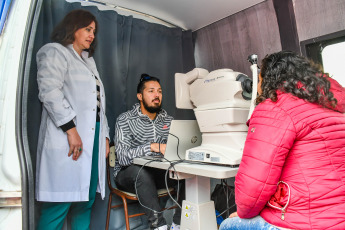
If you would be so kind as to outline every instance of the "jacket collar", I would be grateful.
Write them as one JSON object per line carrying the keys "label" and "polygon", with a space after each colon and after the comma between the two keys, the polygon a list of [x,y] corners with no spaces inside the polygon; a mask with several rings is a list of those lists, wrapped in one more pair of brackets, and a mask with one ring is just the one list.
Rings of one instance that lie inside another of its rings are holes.
{"label": "jacket collar", "polygon": [[[137,103],[133,105],[131,112],[133,116],[135,116],[139,117],[139,119],[151,121],[151,119],[146,115],[145,115],[141,112],[140,105],[141,104]],[[167,115],[167,112],[163,109],[161,109],[157,114],[155,121],[159,121],[164,120],[164,119]]]}
{"label": "jacket collar", "polygon": [[68,50],[73,53],[76,58],[80,60],[90,72],[98,77],[99,77],[99,75],[96,67],[92,58],[93,57],[89,57],[89,53],[86,51],[82,51],[81,56],[77,53],[73,47],[73,44],[70,44],[66,46]]}
{"label": "jacket collar", "polygon": [[82,51],[81,56],[79,55],[73,47],[73,44],[70,44],[66,46],[68,49],[72,50],[75,55],[82,61],[85,62],[86,59],[87,61],[89,57],[89,53],[86,51]]}

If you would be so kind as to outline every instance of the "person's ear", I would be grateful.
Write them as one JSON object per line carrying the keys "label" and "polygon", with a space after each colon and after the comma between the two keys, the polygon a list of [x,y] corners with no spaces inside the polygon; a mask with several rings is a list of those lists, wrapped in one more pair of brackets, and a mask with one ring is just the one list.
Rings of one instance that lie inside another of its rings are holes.
{"label": "person's ear", "polygon": [[137,97],[140,102],[142,101],[142,94],[141,93],[137,93]]}

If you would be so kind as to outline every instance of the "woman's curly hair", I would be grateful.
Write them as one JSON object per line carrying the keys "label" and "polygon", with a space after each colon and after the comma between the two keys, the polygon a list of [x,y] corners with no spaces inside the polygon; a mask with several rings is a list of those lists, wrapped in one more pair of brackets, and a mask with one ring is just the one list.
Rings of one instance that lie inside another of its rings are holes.
{"label": "woman's curly hair", "polygon": [[56,26],[51,34],[51,41],[59,43],[65,46],[73,43],[75,39],[74,35],[76,31],[82,28],[89,26],[93,22],[95,22],[96,27],[94,40],[91,44],[88,50],[90,58],[95,51],[95,47],[97,42],[96,35],[98,28],[98,24],[95,16],[87,10],[78,9],[70,12],[66,15],[60,23]]}
{"label": "woman's curly hair", "polygon": [[257,97],[256,102],[258,104],[269,98],[273,101],[277,101],[277,90],[288,93],[312,103],[316,103],[329,108],[334,108],[338,102],[334,97],[332,92],[330,92],[330,82],[325,77],[321,77],[321,72],[317,65],[305,58],[291,51],[282,51],[275,53],[266,56],[262,61],[261,71],[260,72],[262,79],[261,85],[262,93]]}

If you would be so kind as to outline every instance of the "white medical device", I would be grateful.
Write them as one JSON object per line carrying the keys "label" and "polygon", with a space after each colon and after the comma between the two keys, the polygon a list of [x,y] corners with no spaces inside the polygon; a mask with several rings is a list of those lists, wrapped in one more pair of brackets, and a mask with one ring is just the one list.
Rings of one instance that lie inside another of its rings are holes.
{"label": "white medical device", "polygon": [[246,123],[255,107],[254,103],[257,93],[257,80],[258,76],[257,63],[257,55],[252,55],[247,58],[252,64],[251,68],[253,76],[253,80],[244,74],[228,69],[221,69],[210,72],[204,69],[196,68],[186,74],[178,73],[175,74],[175,85],[176,107],[183,109],[193,109],[202,135],[202,144],[199,146],[186,151],[186,160],[196,161],[237,166],[239,165],[242,157],[244,145],[248,129]]}

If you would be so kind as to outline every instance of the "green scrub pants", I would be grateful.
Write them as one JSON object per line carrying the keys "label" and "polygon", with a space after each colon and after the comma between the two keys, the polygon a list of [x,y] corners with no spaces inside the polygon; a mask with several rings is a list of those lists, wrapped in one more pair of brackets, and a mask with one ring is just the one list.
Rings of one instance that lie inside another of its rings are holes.
{"label": "green scrub pants", "polygon": [[99,131],[100,123],[96,122],[96,127],[93,150],[92,163],[91,175],[89,193],[89,201],[81,202],[41,202],[41,213],[39,222],[36,230],[61,230],[68,212],[70,212],[71,220],[71,224],[72,230],[88,230],[90,225],[92,205],[93,205],[95,199],[98,182],[98,166],[99,144]]}

